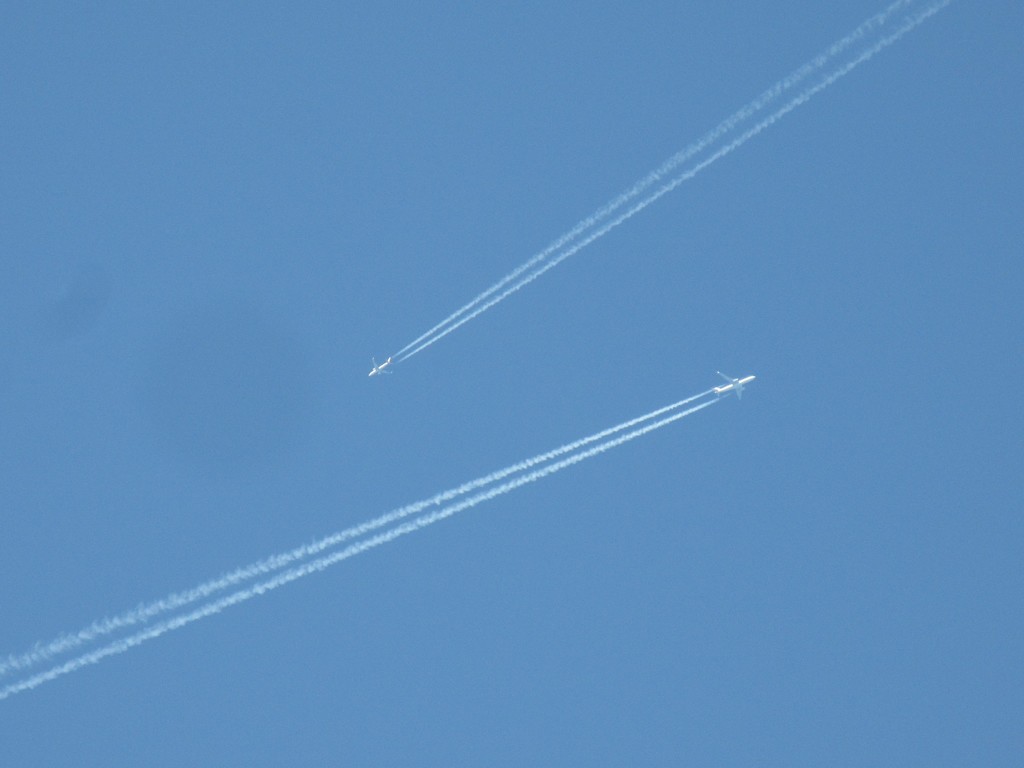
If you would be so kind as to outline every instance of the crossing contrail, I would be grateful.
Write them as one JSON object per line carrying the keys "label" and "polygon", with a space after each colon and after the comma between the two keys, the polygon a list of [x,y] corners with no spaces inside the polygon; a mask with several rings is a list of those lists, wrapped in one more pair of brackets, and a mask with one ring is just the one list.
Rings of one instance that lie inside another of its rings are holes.
{"label": "crossing contrail", "polygon": [[[120,639],[0,689],[0,700],[37,687],[46,682],[100,661],[105,658],[123,653],[145,642],[241,603],[405,535],[419,530],[486,501],[495,498],[672,423],[718,402],[715,398],[667,416],[586,449],[580,449],[564,458],[526,473],[436,511],[396,526],[384,532],[352,544],[339,551],[303,563],[271,578],[205,604],[187,613],[179,615]],[[650,420],[655,413],[662,414],[678,409],[679,405],[709,394],[711,390],[604,431],[608,434],[622,431],[626,424],[635,424]],[[600,439],[595,435],[584,439],[591,442]]]}
{"label": "crossing contrail", "polygon": [[[739,124],[763,109],[778,97],[824,67],[827,63],[870,32],[888,23],[897,12],[915,4],[914,0],[900,0],[866,21],[823,53],[769,89],[721,123],[699,140],[674,156],[598,211],[580,222],[571,230],[394,355],[397,362],[406,360],[486,311],[633,216],[720,158],[730,153],[787,114],[896,41],[953,1],[940,0],[904,20],[900,27],[833,71],[817,84],[806,89],[781,108],[687,171],[664,184],[651,194],[579,241],[569,244],[667,176],[680,165],[708,147]],[[548,257],[565,246],[570,246],[553,258]]]}
{"label": "crossing contrail", "polygon": [[149,621],[197,602],[236,585],[280,570],[302,560],[434,506],[438,506],[458,497],[567,454],[680,408],[712,393],[710,389],[641,416],[496,471],[426,499],[401,507],[386,514],[304,545],[245,566],[186,591],[173,594],[110,619],[99,621],[73,634],[65,635],[19,656],[11,656],[0,665],[0,675],[7,675],[17,671],[23,672],[41,663],[112,634]]}

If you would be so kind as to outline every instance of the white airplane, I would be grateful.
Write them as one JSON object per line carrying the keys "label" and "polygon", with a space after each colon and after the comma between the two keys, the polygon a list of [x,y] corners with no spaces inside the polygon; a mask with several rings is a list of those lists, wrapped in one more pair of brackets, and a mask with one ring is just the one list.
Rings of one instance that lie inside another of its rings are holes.
{"label": "white airplane", "polygon": [[369,372],[368,376],[372,377],[382,373],[393,373],[389,370],[385,370],[394,362],[391,356],[383,364],[377,365],[375,358],[372,358],[373,364],[372,370]]}
{"label": "white airplane", "polygon": [[726,375],[719,371],[718,373],[728,384],[719,386],[713,388],[714,393],[719,397],[730,392],[735,392],[738,399],[741,398],[743,389],[745,385],[753,381],[756,377],[752,375],[742,378],[733,378]]}

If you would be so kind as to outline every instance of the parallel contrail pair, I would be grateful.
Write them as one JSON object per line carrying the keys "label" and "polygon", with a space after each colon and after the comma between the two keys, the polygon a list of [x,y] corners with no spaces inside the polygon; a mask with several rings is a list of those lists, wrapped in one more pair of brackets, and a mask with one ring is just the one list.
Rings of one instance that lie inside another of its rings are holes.
{"label": "parallel contrail pair", "polygon": [[[535,481],[674,422],[717,402],[717,397],[684,409],[689,404],[714,393],[711,389],[515,464],[454,488],[314,542],[258,562],[184,592],[175,594],[112,619],[96,623],[75,634],[62,637],[23,655],[9,658],[0,668],[0,672],[24,671],[52,658],[116,632],[155,619],[237,585],[272,573],[276,575],[140,630],[0,689],[1,700],[130,649],[146,641],[187,625],[388,542]],[[438,506],[474,491],[478,492],[464,499],[328,554],[309,559],[314,555],[413,515],[431,506]]]}
{"label": "parallel contrail pair", "polygon": [[[722,157],[730,153],[888,46],[894,43],[953,1],[937,0],[915,13],[902,17],[902,23],[894,23],[893,18],[902,10],[910,11],[916,0],[899,0],[867,20],[820,55],[777,83],[688,147],[680,152],[593,214],[582,220],[573,228],[459,309],[393,355],[397,363],[409,359],[500,302],[644,209]],[[830,72],[816,84],[806,88],[783,106],[730,142],[612,218],[614,214],[691,159],[810,76],[820,72],[846,49],[887,25],[893,25],[893,31]],[[576,239],[590,231],[582,240]]]}
{"label": "parallel contrail pair", "polygon": [[186,591],[172,594],[160,600],[144,605],[115,617],[96,622],[73,634],[61,636],[26,653],[0,661],[0,678],[16,671],[24,671],[40,663],[111,634],[154,619],[164,614],[184,607],[230,587],[279,570],[301,560],[433,506],[438,505],[573,451],[681,407],[712,393],[708,390],[624,423],[478,478],[424,500],[407,505],[371,520],[324,537],[308,545],[303,545],[240,568]]}
{"label": "parallel contrail pair", "polygon": [[[514,465],[309,544],[257,562],[188,590],[92,625],[0,663],[0,676],[23,672],[88,645],[94,646],[115,633],[123,635],[66,661],[0,688],[0,700],[25,691],[196,621],[444,519],[662,427],[717,402],[714,398],[682,410],[689,403],[712,394],[710,390]],[[938,12],[953,0],[938,0],[913,13],[918,0],[899,0],[865,22],[825,52],[784,79],[579,224],[545,249],[394,355],[397,361],[408,359],[471,320],[628,219],[750,139]],[[826,65],[852,45],[885,27],[894,30],[802,91],[777,110],[682,173],[665,181],[682,166],[809,77],[824,71]],[[405,522],[399,522],[433,506],[442,508]],[[245,587],[218,597],[228,589],[248,583]],[[368,534],[397,522],[382,533]],[[892,18],[905,10],[899,22]],[[355,540],[343,548],[338,545]]]}

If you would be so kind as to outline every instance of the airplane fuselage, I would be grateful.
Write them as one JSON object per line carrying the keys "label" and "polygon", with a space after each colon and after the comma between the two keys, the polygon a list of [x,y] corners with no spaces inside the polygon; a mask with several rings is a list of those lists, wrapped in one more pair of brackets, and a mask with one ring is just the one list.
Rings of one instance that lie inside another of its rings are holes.
{"label": "airplane fuselage", "polygon": [[713,392],[720,397],[731,392],[735,392],[737,397],[741,397],[743,389],[747,384],[755,380],[756,376],[751,375],[740,379],[734,379],[729,383],[718,387],[714,387]]}
{"label": "airplane fuselage", "polygon": [[393,360],[390,356],[386,361],[378,366],[375,362],[371,370],[367,376],[372,377],[381,373],[388,373],[392,372],[386,369],[392,364]]}

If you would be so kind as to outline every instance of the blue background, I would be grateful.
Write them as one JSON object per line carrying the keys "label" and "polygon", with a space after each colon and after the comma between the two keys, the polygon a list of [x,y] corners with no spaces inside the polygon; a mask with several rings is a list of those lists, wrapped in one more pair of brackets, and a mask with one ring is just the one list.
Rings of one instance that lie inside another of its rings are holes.
{"label": "blue background", "polygon": [[712,386],[716,369],[759,376],[741,403],[732,398],[636,442],[252,602],[0,703],[0,765],[568,765],[1019,764],[1024,757],[1021,340],[1023,6],[1014,2],[955,4],[738,150],[518,294],[380,379],[366,380],[370,357],[394,352],[880,8],[876,1],[775,3],[257,4],[14,4],[0,26],[0,651],[12,652],[345,527]]}

